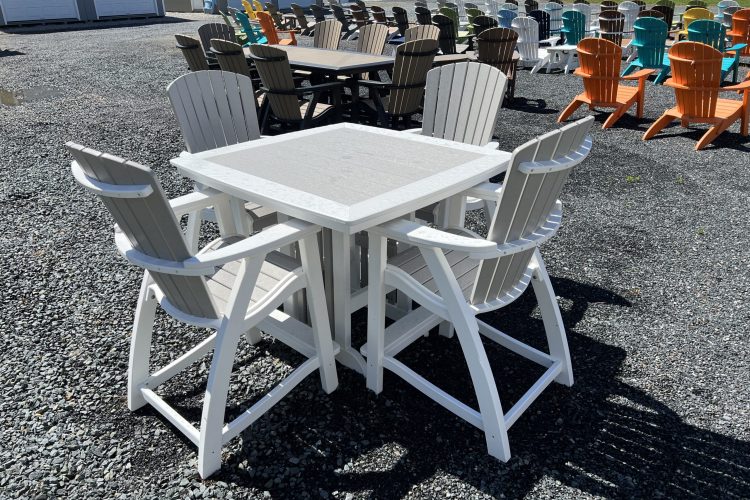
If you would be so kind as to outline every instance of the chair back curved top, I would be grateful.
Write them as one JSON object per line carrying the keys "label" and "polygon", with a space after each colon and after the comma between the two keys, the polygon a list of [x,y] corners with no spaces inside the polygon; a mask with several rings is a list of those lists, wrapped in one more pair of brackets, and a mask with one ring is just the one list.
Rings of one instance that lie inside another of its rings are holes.
{"label": "chair back curved top", "polygon": [[313,38],[313,44],[315,48],[319,48],[333,50],[337,50],[341,39],[342,25],[340,22],[334,19],[331,19],[315,24]]}
{"label": "chair back curved top", "polygon": [[253,86],[250,78],[237,73],[222,71],[205,71],[181,76],[168,85],[167,93],[183,136],[187,151],[193,154],[208,150],[257,139],[260,137]]}
{"label": "chair back curved top", "polygon": [[243,75],[250,77],[250,69],[245,57],[242,46],[236,43],[214,38],[211,42],[211,50],[217,60],[222,71],[231,72]]}
{"label": "chair back curved top", "polygon": [[742,8],[738,6],[731,6],[723,9],[723,13],[721,18],[721,22],[726,26],[728,30],[732,30],[733,26],[733,15]]}
{"label": "chair back curved top", "polygon": [[396,25],[400,34],[404,35],[405,31],[410,27],[410,25],[407,12],[404,8],[397,6],[392,7],[392,11]]}
{"label": "chair back curved top", "polygon": [[634,2],[630,1],[626,1],[619,4],[618,8],[618,12],[622,13],[625,19],[623,31],[624,33],[629,34],[633,33],[633,28],[635,21],[638,17],[640,10],[640,6]]}
{"label": "chair back curved top", "polygon": [[498,11],[498,26],[505,28],[510,28],[512,24],[513,19],[519,16],[516,11],[510,10],[502,9]]}
{"label": "chair back curved top", "polygon": [[[585,16],[584,24],[584,31],[588,33],[590,31],[591,21],[591,7],[589,3],[574,3],[572,9],[572,10],[580,12]],[[589,0],[580,0],[581,2],[586,1],[586,2]]]}
{"label": "chair back curved top", "polygon": [[634,38],[632,44],[638,51],[638,59],[642,68],[663,68],[664,62],[668,32],[668,28],[665,22],[660,19],[649,17],[637,19],[634,25]]}
{"label": "chair back curved top", "polygon": [[695,118],[710,118],[715,116],[721,81],[721,65],[723,56],[718,50],[701,43],[687,41],[675,44],[670,49],[668,55],[672,68],[672,78],[668,79],[666,85],[674,87],[677,107],[680,113]]}
{"label": "chair back curved top", "polygon": [[663,20],[665,17],[663,12],[657,10],[649,9],[645,9],[647,10],[643,10],[638,14],[638,18],[647,17],[652,17]]}
{"label": "chair back curved top", "polygon": [[477,35],[481,34],[484,30],[500,26],[498,22],[495,18],[488,16],[481,15],[474,18],[473,27],[474,34]]}
{"label": "chair back curved top", "polygon": [[578,44],[579,67],[576,74],[582,77],[583,84],[586,97],[594,103],[612,103],[616,102],[620,78],[620,71],[622,55],[622,48],[611,41],[601,38],[586,38]]}
{"label": "chair back curved top", "polygon": [[603,0],[600,5],[600,13],[603,13],[609,11],[617,11],[618,7],[618,3],[616,1],[612,0]]}
{"label": "chair back curved top", "polygon": [[727,34],[732,37],[733,44],[744,43],[748,44],[741,52],[741,56],[750,56],[750,8],[744,8],[736,11],[732,16],[732,28]]}
{"label": "chair back curved top", "polygon": [[430,25],[432,22],[432,13],[428,8],[424,7],[416,7],[415,12],[417,23],[421,25]]}
{"label": "chair back curved top", "polygon": [[515,73],[516,62],[513,58],[518,38],[518,33],[510,28],[497,27],[485,30],[476,38],[477,46],[477,58],[479,62],[493,66],[497,68],[505,74],[508,78],[514,77]]}
{"label": "chair back curved top", "polygon": [[691,23],[688,29],[688,41],[703,43],[723,52],[726,50],[726,35],[727,31],[725,26],[721,23],[716,21],[704,19],[699,19]]}
{"label": "chair back curved top", "polygon": [[510,2],[507,2],[503,3],[498,6],[498,10],[509,10],[514,12],[518,12],[518,5],[515,3]]}
{"label": "chair back curved top", "polygon": [[438,50],[438,41],[430,39],[421,39],[408,42],[397,46],[386,112],[392,116],[401,116],[414,114],[419,110],[423,99],[427,72],[431,69],[434,58]]}
{"label": "chair back curved top", "polygon": [[550,17],[548,13],[544,11],[540,10],[536,10],[528,13],[528,17],[532,18],[537,22],[538,26],[538,37],[540,41],[549,39],[551,35],[550,26]]}
{"label": "chair back curved top", "polygon": [[683,16],[683,29],[681,33],[686,35],[690,25],[692,22],[701,19],[707,19],[712,20],[714,16],[712,12],[707,9],[700,7],[695,7],[688,10],[686,10]]}
{"label": "chair back curved top", "polygon": [[198,33],[202,47],[207,56],[211,57],[211,45],[210,41],[213,39],[222,39],[237,43],[236,36],[234,30],[231,30],[225,23],[208,23],[201,25],[198,29]]}
{"label": "chair back curved top", "polygon": [[528,17],[518,17],[512,22],[512,27],[518,34],[518,38],[516,42],[517,49],[522,60],[533,61],[539,59],[539,26],[535,19]]}
{"label": "chair back curved top", "polygon": [[383,52],[384,47],[389,34],[389,31],[387,26],[383,24],[369,24],[359,29],[359,36],[357,40],[357,52],[381,55]]}
{"label": "chair back curved top", "polygon": [[524,5],[525,12],[528,16],[528,13],[532,11],[539,10],[539,4],[537,0],[525,0]]}
{"label": "chair back curved top", "polygon": [[387,24],[388,22],[387,16],[385,11],[382,7],[378,6],[371,6],[370,9],[372,16],[374,22],[376,23]]}
{"label": "chair back curved top", "polygon": [[560,32],[565,35],[565,45],[577,45],[585,36],[585,17],[583,13],[576,11],[569,11],[564,13],[562,17],[563,21],[563,27]]}
{"label": "chair back curved top", "polygon": [[287,54],[284,50],[268,45],[251,45],[250,50],[251,57],[257,69],[266,92],[266,97],[273,113],[277,118],[284,121],[299,122],[303,121],[299,98],[293,93],[295,86]]}
{"label": "chair back curved top", "polygon": [[600,29],[599,33],[601,38],[608,40],[618,45],[622,45],[623,36],[623,32],[625,20],[625,16],[616,10],[602,11],[599,17],[599,23]]}
{"label": "chair back curved top", "polygon": [[715,19],[723,23],[724,16],[728,8],[735,8],[735,7],[739,9],[739,3],[734,0],[720,0],[717,4],[717,14]]}
{"label": "chair back curved top", "polygon": [[663,15],[663,20],[667,23],[668,27],[671,27],[673,23],[674,12],[673,8],[667,5],[656,5],[650,10],[654,11],[659,12]]}
{"label": "chair back curved top", "polygon": [[209,69],[205,54],[202,48],[199,40],[185,35],[176,34],[177,48],[180,49],[188,65],[189,71],[201,71]]}
{"label": "chair back curved top", "polygon": [[432,25],[420,25],[412,27],[406,30],[404,37],[405,42],[422,39],[430,39],[438,41],[440,33],[439,27]]}

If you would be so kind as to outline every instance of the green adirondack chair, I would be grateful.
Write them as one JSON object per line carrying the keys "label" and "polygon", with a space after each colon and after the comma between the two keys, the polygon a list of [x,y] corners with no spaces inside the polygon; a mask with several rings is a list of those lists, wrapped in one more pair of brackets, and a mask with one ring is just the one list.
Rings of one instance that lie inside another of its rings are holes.
{"label": "green adirondack chair", "polygon": [[468,36],[468,31],[463,31],[459,30],[459,16],[457,11],[452,8],[448,7],[443,7],[439,9],[439,13],[451,19],[453,23],[454,30],[454,34],[458,43],[462,43],[465,42]]}
{"label": "green adirondack chair", "polygon": [[737,83],[741,51],[748,45],[744,43],[739,43],[730,47],[726,47],[726,35],[727,29],[722,23],[710,20],[697,20],[692,22],[688,28],[688,41],[699,42],[711,46],[724,54],[731,53],[728,57],[724,57],[722,61],[721,80],[723,81],[729,72],[733,70],[733,83]]}
{"label": "green adirondack chair", "polygon": [[237,12],[235,16],[247,38],[247,41],[245,45],[258,44],[266,44],[267,40],[260,30],[254,29],[247,15],[241,12]]}
{"label": "green adirondack chair", "polygon": [[471,35],[474,31],[473,24],[474,18],[478,16],[484,16],[485,12],[477,8],[466,8],[465,11],[468,21],[468,30]]}
{"label": "green adirondack chair", "polygon": [[637,57],[630,61],[622,76],[627,75],[638,69],[656,69],[660,71],[655,80],[654,84],[662,84],[669,75],[670,63],[666,51],[666,43],[668,32],[667,24],[663,20],[651,17],[644,17],[636,20],[634,24],[634,38],[631,46],[636,49]]}
{"label": "green adirondack chair", "polygon": [[563,26],[560,31],[565,36],[565,45],[576,45],[586,36],[586,17],[582,12],[576,11],[568,11],[562,14],[562,20]]}

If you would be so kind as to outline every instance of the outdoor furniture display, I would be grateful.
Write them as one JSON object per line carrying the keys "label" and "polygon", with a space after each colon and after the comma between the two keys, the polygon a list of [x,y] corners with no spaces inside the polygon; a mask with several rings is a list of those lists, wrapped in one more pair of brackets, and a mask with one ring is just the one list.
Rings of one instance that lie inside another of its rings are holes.
{"label": "outdoor furniture display", "polygon": [[314,28],[315,23],[309,23],[302,7],[295,3],[291,3],[290,6],[294,15],[296,19],[297,29],[301,35],[309,36]]}
{"label": "outdoor furniture display", "polygon": [[726,43],[727,31],[725,26],[720,22],[709,20],[696,20],[689,25],[688,32],[688,41],[703,43],[718,50],[723,54],[728,54],[728,57],[723,57],[721,71],[721,80],[724,81],[728,73],[732,70],[733,74],[732,82],[736,83],[738,79],[738,74],[741,52],[747,44],[741,43],[728,47]]}
{"label": "outdoor furniture display", "polygon": [[[282,48],[265,45],[254,45],[249,48],[250,56],[256,67],[263,84],[263,89],[268,106],[264,107],[261,118],[261,131],[265,131],[272,115],[275,120],[284,124],[292,124],[297,126],[301,129],[309,127],[318,122],[326,120],[339,120],[341,112],[341,96],[342,82],[336,81],[301,87],[295,86],[287,54]],[[323,94],[332,94],[333,104],[327,104],[320,101]],[[299,99],[307,95],[312,95],[311,100]]]}
{"label": "outdoor furniture display", "polygon": [[553,69],[563,69],[566,74],[573,70],[576,64],[576,55],[577,45],[580,40],[584,38],[585,34],[584,24],[585,18],[582,13],[575,11],[568,11],[563,14],[563,27],[560,31],[560,34],[565,36],[566,40],[564,44],[551,46],[545,49],[547,54],[532,68],[531,72],[536,73],[542,69],[549,73]]}
{"label": "outdoor furniture display", "polygon": [[[689,41],[675,44],[670,49],[668,54],[672,67],[672,77],[664,83],[674,89],[677,106],[666,111],[644,134],[643,139],[647,140],[653,137],[674,120],[680,120],[681,124],[686,127],[691,123],[706,123],[712,125],[695,146],[695,150],[701,150],[713,141],[724,131],[736,121],[741,119],[741,135],[748,136],[748,115],[750,95],[750,80],[737,85],[721,87],[721,66],[724,55],[714,48],[704,44]],[[719,91],[743,91],[742,101],[719,98]]]}
{"label": "outdoor furniture display", "polygon": [[316,22],[313,37],[313,46],[316,48],[334,50],[338,49],[341,38],[342,26],[340,22],[334,19],[330,19],[319,23]]}
{"label": "outdoor furniture display", "polygon": [[[270,15],[265,12],[259,12],[257,18],[259,23],[267,39],[269,45],[291,45],[293,46],[297,44],[294,31],[277,31],[274,23]],[[283,34],[289,38],[280,38],[279,34]]]}
{"label": "outdoor furniture display", "polygon": [[[459,225],[464,191],[505,171],[510,153],[429,137],[347,123],[342,123],[262,139],[193,155],[183,155],[171,161],[181,174],[195,181],[244,201],[253,201],[282,213],[326,227],[331,244],[324,244],[324,266],[327,283],[326,294],[336,341],[342,348],[336,360],[360,373],[365,373],[365,360],[351,345],[351,314],[367,305],[367,292],[357,287],[352,273],[359,266],[350,266],[352,235],[379,224],[408,215],[425,206],[445,200],[446,208],[441,226]],[[347,154],[361,160],[351,168],[341,168],[340,144],[347,144]],[[305,158],[305,168],[299,169],[299,158]],[[403,158],[409,158],[409,169],[403,168]]]}
{"label": "outdoor furniture display", "polygon": [[534,67],[536,64],[547,56],[547,51],[539,47],[539,30],[538,23],[531,17],[520,17],[513,20],[512,28],[519,34],[516,45],[520,58],[520,64],[524,67]]}
{"label": "outdoor furniture display", "polygon": [[625,18],[623,14],[615,10],[609,10],[607,11],[602,11],[599,17],[599,36],[618,45],[622,45]]}
{"label": "outdoor furniture display", "polygon": [[540,44],[555,45],[560,39],[559,32],[555,35],[552,34],[550,30],[550,17],[547,12],[536,10],[528,13],[528,17],[530,17],[536,21],[538,25],[538,36]]}
{"label": "outdoor furniture display", "polygon": [[686,11],[683,16],[682,29],[674,32],[676,40],[680,40],[688,37],[688,28],[693,21],[701,19],[713,20],[713,13],[705,8],[695,7]]}
{"label": "outdoor furniture display", "polygon": [[207,61],[205,53],[200,43],[197,39],[184,35],[176,34],[175,36],[177,43],[176,47],[181,51],[188,65],[189,71],[201,71],[209,69],[209,64]]}
{"label": "outdoor furniture display", "polygon": [[664,21],[654,18],[638,18],[634,26],[634,38],[631,45],[635,50],[628,60],[629,64],[623,73],[623,77],[638,69],[652,69],[660,71],[653,83],[658,84],[663,83],[669,75],[670,69],[669,59],[666,54],[666,44],[668,29]]}
{"label": "outdoor furniture display", "polygon": [[404,35],[404,42],[423,39],[430,39],[438,41],[440,32],[438,27],[433,25],[419,25],[407,29]]}
{"label": "outdoor furniture display", "polygon": [[741,56],[750,56],[750,8],[747,8],[736,11],[732,16],[732,28],[727,34],[730,38],[731,36],[733,44],[744,43],[748,45],[741,52]]}
{"label": "outdoor furniture display", "polygon": [[[260,139],[260,132],[256,109],[256,95],[252,82],[249,77],[239,74],[220,71],[205,71],[183,75],[167,86],[167,93],[184,140],[186,149],[190,153],[196,153],[220,147]],[[237,230],[237,234],[246,234],[263,229],[278,222],[276,213],[255,203],[246,203],[243,208],[245,216]],[[197,252],[202,220],[218,221],[214,209],[203,208],[189,213],[185,239],[192,252]],[[201,193],[201,186],[196,186],[196,191]],[[240,213],[239,207],[235,213]]]}
{"label": "outdoor furniture display", "polygon": [[[325,300],[317,237],[320,227],[293,219],[250,237],[223,237],[210,243],[198,253],[190,252],[176,218],[201,206],[218,206],[226,203],[226,195],[195,193],[170,201],[150,168],[68,142],[67,149],[73,155],[72,172],[78,183],[101,199],[115,221],[115,242],[119,252],[132,264],[145,270],[134,321],[128,372],[127,402],[131,412],[149,404],[198,447],[198,472],[203,479],[221,469],[222,447],[268,411],[310,374],[319,371],[323,390],[329,394],[336,389],[338,382],[334,356],[340,350],[332,341]],[[260,341],[260,329],[305,357],[304,361],[261,399],[225,425],[225,414],[232,370],[240,338],[244,336],[251,345]],[[157,305],[174,320],[193,326],[215,330],[191,349],[153,373],[150,367],[152,336]],[[212,352],[200,423],[198,428],[157,393],[157,388]],[[289,296],[305,289],[312,328],[277,309]],[[293,259],[275,250],[293,244],[299,244],[300,260]]]}
{"label": "outdoor furniture display", "polygon": [[400,45],[396,49],[396,54],[390,83],[367,80],[358,82],[369,90],[369,99],[361,101],[376,113],[378,122],[382,126],[396,127],[399,119],[409,124],[412,115],[419,111],[423,99],[426,76],[431,67],[438,48],[438,42],[430,39],[413,40]]}
{"label": "outdoor furniture display", "polygon": [[[489,455],[506,462],[511,457],[507,431],[552,381],[569,386],[573,384],[573,374],[567,340],[556,296],[539,249],[542,244],[553,236],[561,225],[562,205],[558,198],[572,168],[586,158],[592,148],[588,133],[594,118],[590,117],[534,139],[515,150],[501,190],[486,190],[498,203],[486,239],[460,228],[443,231],[410,220],[400,219],[369,229],[368,314],[367,344],[360,349],[367,360],[367,387],[379,395],[383,390],[383,370],[387,369],[448,410],[484,432]],[[398,354],[416,341],[427,337],[429,330],[442,322],[448,322],[457,335],[478,404],[478,411],[438,387],[397,359]],[[478,319],[477,315],[507,307],[522,294],[531,283],[541,311],[549,353],[538,350]],[[481,336],[543,367],[545,371],[511,408],[504,411]],[[385,292],[393,288],[415,299],[421,305],[385,329]],[[386,255],[387,238],[413,247],[389,259]]]}
{"label": "outdoor furniture display", "polygon": [[211,51],[216,58],[222,71],[230,72],[244,75],[251,79],[250,68],[244,55],[243,47],[236,43],[218,39],[213,39],[211,42]]}
{"label": "outdoor furniture display", "polygon": [[[645,81],[654,70],[650,69],[643,69],[631,75],[620,77],[622,53],[622,48],[612,42],[602,39],[587,38],[580,42],[578,48],[580,66],[574,73],[583,79],[584,92],[575,97],[558,118],[558,122],[563,122],[569,117],[583,104],[587,104],[590,110],[597,108],[616,108],[602,125],[605,129],[613,126],[620,117],[624,115],[635,103],[637,107],[636,114],[638,118],[642,118],[645,95]],[[638,87],[619,85],[621,79],[638,81]]]}
{"label": "outdoor furniture display", "polygon": [[623,32],[625,37],[629,38],[633,36],[634,24],[641,10],[639,5],[631,1],[626,1],[618,4],[618,12],[622,13],[624,17],[624,23]]}
{"label": "outdoor furniture display", "polygon": [[502,28],[498,27],[486,30],[477,36],[477,59],[480,63],[484,63],[499,69],[507,77],[508,83],[506,89],[506,99],[511,100],[514,98],[515,85],[517,76],[516,65],[517,67],[518,58],[515,54],[516,43],[519,35],[513,30],[509,28]]}
{"label": "outdoor furniture display", "polygon": [[242,28],[242,30],[246,38],[248,44],[259,43],[263,44],[267,42],[267,38],[260,29],[256,29],[251,23],[248,17],[244,14],[240,12],[236,12],[236,17]]}
{"label": "outdoor furniture display", "polygon": [[198,29],[198,34],[206,58],[209,62],[216,61],[210,50],[211,46],[210,41],[213,39],[222,39],[237,43],[237,39],[234,30],[229,28],[225,23],[209,23],[201,25]]}

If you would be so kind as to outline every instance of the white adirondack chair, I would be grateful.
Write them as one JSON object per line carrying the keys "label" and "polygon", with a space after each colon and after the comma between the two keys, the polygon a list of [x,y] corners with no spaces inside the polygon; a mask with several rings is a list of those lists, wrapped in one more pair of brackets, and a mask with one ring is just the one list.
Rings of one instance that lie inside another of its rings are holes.
{"label": "white adirondack chair", "polygon": [[634,24],[640,10],[640,6],[634,2],[628,1],[620,3],[617,10],[623,14],[625,18],[623,33],[625,37],[632,38],[634,31]]}
{"label": "white adirondack chair", "polygon": [[[257,139],[261,136],[257,118],[256,101],[251,79],[246,76],[235,73],[219,71],[201,71],[187,74],[174,80],[166,89],[184,139],[186,148],[189,153],[195,153]],[[236,220],[243,222],[243,226],[236,229],[239,234],[248,234],[252,231],[262,229],[277,222],[277,215],[274,211],[253,203],[245,203],[245,217],[238,217],[242,207],[233,206]],[[214,210],[205,209],[189,215],[188,227],[188,239],[192,252],[197,251],[201,220],[215,220]],[[195,189],[199,191],[203,188],[198,184]]]}
{"label": "white adirondack chair", "polygon": [[[99,196],[115,220],[115,241],[119,252],[131,263],[145,270],[135,316],[128,374],[128,407],[133,411],[149,403],[198,447],[198,470],[201,477],[207,477],[220,468],[222,446],[235,437],[279,401],[310,374],[319,369],[324,390],[329,393],[338,386],[334,355],[339,348],[332,343],[325,301],[317,238],[320,227],[296,220],[277,225],[251,237],[233,237],[216,240],[196,254],[190,252],[175,217],[206,206],[227,206],[226,196],[219,194],[193,193],[169,202],[151,169],[68,142],[67,147],[75,159],[72,165],[73,175],[84,188]],[[309,358],[263,398],[231,422],[224,422],[229,383],[238,342],[243,334],[251,344],[260,340],[259,328]],[[213,348],[213,352],[200,425],[198,429],[155,392],[158,387],[206,355]],[[179,322],[217,331],[167,365],[151,373],[149,363],[153,325],[157,305]],[[289,295],[306,288],[312,327],[299,322],[277,309]],[[302,261],[295,260],[274,250],[298,242]]]}
{"label": "white adirondack chair", "polygon": [[717,14],[714,19],[715,21],[724,23],[724,17],[726,13],[729,8],[739,7],[739,3],[734,0],[722,0],[717,3]]}
{"label": "white adirondack chair", "polygon": [[588,34],[592,33],[593,29],[591,19],[591,5],[587,4],[574,4],[571,10],[580,12],[584,14],[585,20],[585,29]]}
{"label": "white adirondack chair", "polygon": [[519,34],[516,46],[520,56],[519,64],[524,67],[535,67],[537,63],[544,59],[549,55],[545,48],[540,48],[539,33],[539,29],[537,21],[530,17],[517,17],[512,22],[511,28]]}
{"label": "white adirondack chair", "polygon": [[549,14],[550,18],[550,36],[555,35],[559,35],[561,29],[563,25],[562,20],[563,9],[563,5],[553,2],[549,2],[544,5],[543,10]]}
{"label": "white adirondack chair", "polygon": [[[397,220],[369,230],[370,256],[368,299],[368,340],[361,350],[367,359],[367,387],[377,393],[383,390],[383,368],[388,369],[451,412],[484,431],[489,454],[506,462],[510,457],[507,431],[552,381],[571,386],[573,375],[565,332],[554,292],[538,247],[554,235],[561,223],[562,205],[557,199],[572,167],[586,158],[591,146],[588,133],[594,118],[589,117],[535,139],[516,149],[502,188],[486,190],[499,201],[486,239],[460,228],[449,231],[434,229],[409,220]],[[396,358],[399,353],[442,321],[451,322],[458,336],[479,404],[478,411],[459,401],[419,375]],[[522,294],[530,282],[538,300],[549,347],[549,354],[526,345],[476,318],[480,314],[507,306]],[[504,412],[480,335],[546,368],[544,374],[508,411]],[[385,287],[403,291],[421,305],[385,329]],[[386,260],[387,238],[413,245],[411,249]]]}

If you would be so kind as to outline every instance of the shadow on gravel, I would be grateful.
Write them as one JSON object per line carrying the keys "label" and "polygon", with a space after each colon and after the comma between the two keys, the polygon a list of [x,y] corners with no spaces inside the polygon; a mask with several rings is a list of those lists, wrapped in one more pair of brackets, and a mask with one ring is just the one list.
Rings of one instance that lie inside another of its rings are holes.
{"label": "shadow on gravel", "polygon": [[[477,495],[475,489],[490,495],[514,498],[528,495],[543,478],[598,496],[711,497],[735,498],[745,496],[750,486],[750,444],[689,425],[671,409],[641,390],[618,380],[627,354],[623,349],[598,342],[576,332],[576,326],[590,306],[619,309],[632,307],[628,300],[607,290],[565,279],[555,279],[554,287],[561,298],[577,383],[570,388],[552,384],[510,431],[511,460],[506,464],[487,456],[483,434],[437,405],[393,375],[386,373],[384,392],[378,397],[366,391],[361,377],[346,369],[339,369],[341,387],[330,396],[323,395],[315,376],[287,398],[286,409],[273,410],[242,435],[242,449],[228,457],[221,472],[210,478],[270,492],[274,498],[300,498],[301,490],[315,497],[334,492],[350,492],[370,498],[399,498],[407,495],[432,496],[440,485],[445,492],[465,488],[464,498]],[[457,339],[447,339],[434,334],[403,353],[399,358],[455,396],[476,408],[476,403]],[[486,345],[506,410],[540,374],[539,368],[490,345]],[[543,331],[533,294],[527,293],[506,311],[482,318],[529,342],[543,343]],[[361,337],[365,319],[361,313],[353,323]]]}
{"label": "shadow on gravel", "polygon": [[8,57],[21,55],[25,55],[25,53],[23,52],[12,50],[0,50],[0,57]]}
{"label": "shadow on gravel", "polygon": [[[743,152],[750,152],[750,138],[742,136],[737,130],[727,130],[722,133],[710,144],[703,149],[703,151],[709,151],[713,149],[732,149]],[[708,129],[707,125],[700,128],[695,127],[683,128],[676,121],[661,131],[648,141],[656,141],[679,137],[691,139],[697,142],[705,134]],[[736,127],[739,122],[736,122],[732,127]]]}
{"label": "shadow on gravel", "polygon": [[76,22],[61,24],[53,24],[22,26],[7,26],[0,29],[0,33],[19,35],[31,35],[36,34],[88,30],[97,30],[113,28],[121,28],[162,24],[172,24],[190,22],[195,20],[169,16],[154,18],[111,19],[94,22]]}
{"label": "shadow on gravel", "polygon": [[558,114],[559,110],[548,108],[545,99],[530,99],[523,97],[514,97],[514,99],[508,103],[504,103],[504,107],[511,109],[536,114]]}

